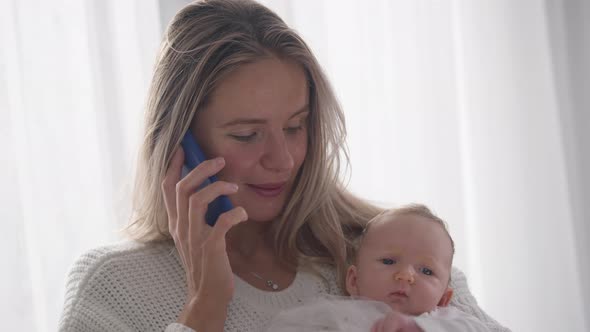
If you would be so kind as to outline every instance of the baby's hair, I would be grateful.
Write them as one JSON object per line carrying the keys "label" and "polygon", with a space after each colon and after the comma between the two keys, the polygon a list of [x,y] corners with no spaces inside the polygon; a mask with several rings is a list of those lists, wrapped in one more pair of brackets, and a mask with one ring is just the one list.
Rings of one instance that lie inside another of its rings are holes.
{"label": "baby's hair", "polygon": [[382,212],[369,221],[366,225],[361,234],[356,240],[354,244],[354,254],[350,261],[351,263],[356,261],[356,258],[361,245],[372,224],[380,221],[385,217],[395,218],[395,217],[411,215],[420,216],[431,220],[441,225],[448,237],[451,243],[452,252],[451,259],[451,266],[455,251],[455,245],[453,240],[449,233],[447,223],[432,212],[429,208],[422,204],[413,203],[399,207],[400,208],[389,209]]}

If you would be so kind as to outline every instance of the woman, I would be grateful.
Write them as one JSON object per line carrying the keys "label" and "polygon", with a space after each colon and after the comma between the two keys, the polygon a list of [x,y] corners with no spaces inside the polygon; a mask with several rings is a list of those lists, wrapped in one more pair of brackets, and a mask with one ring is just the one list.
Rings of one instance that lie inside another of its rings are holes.
{"label": "woman", "polygon": [[[193,3],[179,12],[169,26],[156,66],[147,106],[145,136],[139,164],[134,204],[135,219],[128,229],[136,244],[98,249],[82,257],[71,271],[60,330],[93,331],[98,330],[121,331],[138,330],[261,331],[277,312],[324,293],[341,294],[341,282],[352,241],[379,209],[349,194],[338,180],[340,155],[343,151],[345,128],[343,116],[329,84],[308,47],[276,14],[255,2],[214,0]],[[503,329],[477,306],[458,271],[453,277],[457,296],[454,304],[498,330]],[[184,151],[178,145],[189,129],[209,158],[183,177]],[[205,214],[209,201],[226,194],[235,208],[221,215],[213,228],[205,224]],[[201,182],[214,174],[221,180],[201,189]]]}

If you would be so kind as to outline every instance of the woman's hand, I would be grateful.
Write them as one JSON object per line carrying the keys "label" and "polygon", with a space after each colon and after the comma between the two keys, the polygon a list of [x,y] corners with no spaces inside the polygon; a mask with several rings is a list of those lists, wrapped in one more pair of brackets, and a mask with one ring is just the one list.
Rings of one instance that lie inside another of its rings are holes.
{"label": "woman's hand", "polygon": [[233,276],[226,250],[225,235],[232,226],[247,219],[246,211],[240,206],[220,215],[214,227],[207,226],[205,219],[208,204],[221,195],[230,195],[237,192],[237,185],[222,181],[217,181],[197,191],[200,185],[209,177],[219,172],[226,165],[222,157],[202,162],[184,178],[180,180],[185,154],[180,146],[175,153],[162,183],[162,189],[168,216],[169,231],[173,239],[186,273],[188,296],[184,309],[179,318],[179,322],[198,331],[222,331],[226,316],[227,306],[234,293]]}
{"label": "woman's hand", "polygon": [[424,332],[416,323],[414,319],[410,316],[394,311],[392,311],[382,318],[377,321],[372,327],[371,332]]}

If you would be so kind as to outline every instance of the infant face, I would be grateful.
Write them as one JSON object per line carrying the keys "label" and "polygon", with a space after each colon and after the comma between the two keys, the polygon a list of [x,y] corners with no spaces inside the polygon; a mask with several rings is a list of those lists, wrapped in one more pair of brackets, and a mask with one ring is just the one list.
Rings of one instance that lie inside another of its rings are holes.
{"label": "infant face", "polygon": [[386,214],[371,224],[361,244],[356,261],[356,265],[350,267],[347,274],[347,289],[350,294],[387,303],[393,309],[411,315],[417,315],[434,310],[437,305],[443,306],[447,304],[452,294],[452,290],[448,288],[452,259],[452,243],[443,226],[432,220],[418,215],[400,215],[392,216]]}

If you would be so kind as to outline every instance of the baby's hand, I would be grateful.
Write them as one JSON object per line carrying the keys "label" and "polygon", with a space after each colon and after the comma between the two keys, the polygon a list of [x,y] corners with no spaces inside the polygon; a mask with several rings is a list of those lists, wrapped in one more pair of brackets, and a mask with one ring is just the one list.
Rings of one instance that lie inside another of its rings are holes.
{"label": "baby's hand", "polygon": [[389,313],[384,317],[378,320],[372,327],[371,332],[424,332],[416,323],[413,317],[394,311]]}

